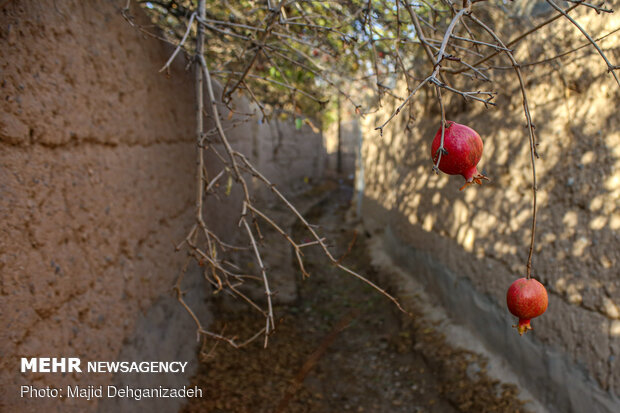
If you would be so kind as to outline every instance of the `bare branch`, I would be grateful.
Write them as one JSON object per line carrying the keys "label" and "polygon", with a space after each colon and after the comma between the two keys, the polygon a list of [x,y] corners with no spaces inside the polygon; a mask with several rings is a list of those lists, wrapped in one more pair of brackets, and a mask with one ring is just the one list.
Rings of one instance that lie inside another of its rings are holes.
{"label": "bare branch", "polygon": [[[562,14],[556,14],[556,15],[542,22],[531,29],[523,33],[505,44],[506,47],[510,47],[514,45],[549,24],[558,19],[562,17]],[[472,64],[472,66],[477,67],[481,64],[496,56],[502,52],[501,50],[497,50]],[[467,69],[457,69],[449,71],[454,74],[461,73]],[[580,5],[574,5],[566,10],[567,13],[579,6]]]}
{"label": "bare branch", "polygon": [[196,13],[192,13],[190,17],[190,19],[187,25],[187,29],[183,37],[169,59],[159,71],[160,72],[161,72],[168,69],[170,65],[174,60],[177,55],[182,48],[189,34],[194,20],[196,16]]}
{"label": "bare branch", "polygon": [[[581,33],[585,36],[596,49],[601,56],[605,62],[608,68],[608,73],[610,71],[616,82],[620,87],[620,80],[614,70],[620,69],[620,66],[612,65],[604,53],[598,45],[596,41],[587,33],[579,23],[570,16],[556,4],[551,0],[546,0],[553,8],[559,12],[574,25],[578,28]],[[579,2],[580,5],[584,3]]]}
{"label": "bare branch", "polygon": [[411,99],[417,92],[418,90],[432,79],[432,76],[429,76],[416,86],[416,87],[403,102],[382,125],[375,128],[375,130],[379,130],[382,136],[383,132],[383,129],[395,116],[399,114],[402,109]]}
{"label": "bare branch", "polygon": [[[533,194],[532,211],[532,220],[530,246],[526,268],[527,272],[527,279],[531,277],[532,258],[534,249],[536,226],[537,204],[537,182],[535,164],[535,159],[538,158],[534,128],[529,109],[525,84],[519,65],[513,55],[511,51],[504,50],[510,59],[518,78],[522,94],[523,105],[524,113],[526,118],[529,135],[530,151],[532,171],[532,190]],[[469,17],[486,31],[505,49],[507,49],[497,34],[475,16],[471,15]]]}

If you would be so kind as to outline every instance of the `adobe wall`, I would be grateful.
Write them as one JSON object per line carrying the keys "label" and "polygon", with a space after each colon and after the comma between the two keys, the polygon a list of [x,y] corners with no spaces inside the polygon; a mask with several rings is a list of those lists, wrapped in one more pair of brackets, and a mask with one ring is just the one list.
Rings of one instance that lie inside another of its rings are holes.
{"label": "adobe wall", "polygon": [[[341,165],[342,173],[347,176],[354,175],[356,167],[356,161],[359,157],[361,134],[362,134],[358,120],[352,119],[348,116],[342,120],[340,125],[341,133]],[[327,154],[327,163],[330,170],[336,170],[338,161],[337,157],[338,145],[338,124],[336,120],[324,132],[324,143]]]}
{"label": "adobe wall", "polygon": [[[553,411],[618,411],[620,388],[620,119],[618,115],[619,88],[597,54],[580,52],[565,61],[524,69],[529,101],[539,141],[541,158],[537,163],[539,208],[537,241],[532,274],[545,285],[550,295],[548,312],[532,322],[534,330],[521,338],[511,326],[515,322],[505,305],[506,288],[516,279],[525,276],[530,232],[532,203],[530,157],[520,91],[513,70],[493,71],[498,107],[486,109],[481,105],[455,96],[446,100],[447,118],[468,125],[480,133],[485,145],[480,167],[493,181],[459,191],[463,178],[432,174],[429,148],[441,120],[433,97],[420,92],[414,110],[416,118],[410,131],[405,130],[406,110],[380,134],[373,129],[384,122],[400,103],[385,99],[378,113],[363,120],[364,199],[362,203],[364,218],[385,235],[386,249],[452,312],[456,319],[476,332],[489,347],[501,354],[523,378],[523,384]],[[519,62],[538,61],[585,41],[570,23],[560,21],[531,40],[541,48],[523,45],[515,50]],[[613,21],[589,12],[578,16],[581,23],[598,36],[614,30]],[[617,42],[610,37],[601,44],[612,61],[620,61]]]}
{"label": "adobe wall", "polygon": [[[19,384],[31,384],[37,387],[121,383],[128,378],[101,375],[19,374],[19,357],[79,357],[86,360],[189,360],[190,372],[182,376],[155,376],[134,384],[185,384],[195,366],[195,329],[192,321],[176,301],[171,289],[185,260],[185,253],[174,253],[174,245],[184,238],[193,223],[195,159],[193,73],[185,71],[185,63],[180,57],[168,77],[157,72],[172,52],[170,47],[136,30],[119,15],[127,1],[5,1],[0,9],[0,40],[3,45],[0,60],[0,89],[2,93],[0,117],[0,247],[0,411],[93,411],[98,402],[19,398]],[[300,132],[285,124],[280,138],[288,146],[304,145],[305,161],[315,166],[310,173],[306,164],[297,166],[289,159],[299,154],[286,151],[275,157],[268,151],[274,138],[257,118],[230,131],[229,137],[235,147],[250,155],[259,166],[277,164],[267,173],[286,191],[303,190],[304,176],[317,181],[323,169],[321,135],[312,133],[306,125]],[[207,224],[220,233],[234,234],[238,217],[240,195],[235,191],[220,202],[208,201]],[[206,324],[215,316],[208,310],[208,292],[197,269],[191,269],[183,284],[188,300]],[[109,403],[98,407],[102,410],[132,411],[135,405]],[[178,404],[157,400],[157,411],[175,410]],[[222,170],[214,158],[206,159],[211,176]],[[149,24],[139,8],[131,11],[138,24]],[[250,109],[245,101],[236,101],[239,109]],[[140,408],[149,408],[148,401],[141,401]]]}

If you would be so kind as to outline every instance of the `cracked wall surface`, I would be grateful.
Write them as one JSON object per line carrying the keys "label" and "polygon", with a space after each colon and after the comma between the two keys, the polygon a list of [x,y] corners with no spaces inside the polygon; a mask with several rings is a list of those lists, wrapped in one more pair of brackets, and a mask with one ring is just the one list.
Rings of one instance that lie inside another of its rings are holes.
{"label": "cracked wall surface", "polygon": [[[533,321],[534,333],[520,338],[515,332],[512,340],[533,340],[538,348],[557,349],[586,374],[588,378],[613,398],[620,394],[620,120],[618,114],[619,88],[594,50],[585,48],[566,59],[524,69],[529,102],[538,137],[541,159],[537,161],[539,206],[537,240],[532,273],[546,286],[550,295],[548,312]],[[388,224],[401,242],[430,255],[451,272],[468,280],[476,294],[487,296],[496,304],[495,312],[506,312],[505,293],[512,281],[525,275],[531,223],[531,174],[528,143],[520,91],[513,71],[504,70],[492,72],[499,94],[495,100],[498,106],[491,108],[453,96],[446,100],[447,118],[470,126],[481,134],[485,147],[479,167],[493,181],[459,192],[463,177],[436,176],[431,172],[430,145],[439,126],[440,115],[434,98],[421,92],[413,110],[416,118],[406,131],[407,114],[402,114],[386,127],[382,137],[372,129],[384,122],[400,103],[384,99],[382,110],[363,121],[364,139],[363,157],[367,216],[387,214]],[[550,29],[543,30],[515,50],[518,62],[532,62],[551,57],[564,50],[585,43],[580,33],[566,21],[559,21]],[[594,12],[582,12],[577,19],[597,37],[615,30],[614,20],[601,18]],[[620,61],[618,40],[611,37],[601,43],[612,62]],[[474,294],[469,291],[455,291],[446,294]],[[476,327],[483,336],[485,325]]]}
{"label": "cracked wall surface", "polygon": [[[194,326],[180,305],[171,305],[172,288],[186,255],[174,252],[174,245],[183,239],[193,223],[195,160],[193,74],[179,56],[169,75],[157,73],[173,49],[133,27],[119,14],[126,1],[99,0],[91,1],[4,1],[0,7],[0,41],[4,44],[0,61],[0,217],[0,383],[0,411],[85,411],[97,408],[96,402],[51,399],[29,400],[19,398],[18,386],[25,383],[37,386],[96,385],[112,383],[110,375],[19,374],[19,357],[79,357],[85,360],[114,360],[118,357],[194,357],[194,345],[184,346],[185,340],[195,344]],[[280,139],[256,118],[230,130],[229,138],[236,149],[248,154],[258,167],[270,166],[265,173],[285,192],[303,190],[323,172],[322,138],[305,125],[300,131],[288,124],[280,124]],[[211,229],[227,238],[236,228],[240,197],[235,189],[230,196],[217,202],[208,200],[205,218]],[[187,288],[196,288],[200,293],[193,300],[203,312],[205,323],[212,318],[205,306],[206,288],[188,281]],[[222,169],[213,157],[207,157],[208,172],[214,176]],[[150,24],[137,7],[131,11],[137,24]],[[233,103],[245,114],[250,108],[244,100]],[[294,163],[299,151],[305,154],[304,162]],[[228,128],[237,121],[236,114],[224,125]],[[279,141],[282,150],[273,153]]]}

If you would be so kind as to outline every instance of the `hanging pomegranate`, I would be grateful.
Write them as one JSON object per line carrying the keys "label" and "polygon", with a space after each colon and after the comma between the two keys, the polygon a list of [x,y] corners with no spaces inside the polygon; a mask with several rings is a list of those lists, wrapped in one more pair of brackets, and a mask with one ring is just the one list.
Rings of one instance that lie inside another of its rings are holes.
{"label": "hanging pomegranate", "polygon": [[[467,126],[451,121],[447,121],[444,134],[444,152],[442,152],[438,168],[443,172],[450,175],[461,175],[465,178],[466,182],[460,189],[461,190],[473,183],[481,184],[482,180],[490,180],[485,176],[477,171],[477,165],[482,157],[483,147],[483,142],[477,132]],[[432,142],[431,151],[431,156],[435,165],[439,156],[439,150],[441,142],[441,127],[440,127]]]}
{"label": "hanging pomegranate", "polygon": [[514,315],[519,318],[518,324],[514,326],[518,331],[521,336],[528,330],[531,330],[530,320],[543,314],[546,310],[548,306],[548,296],[545,287],[535,279],[519,278],[509,287],[507,294],[507,305],[510,312]]}

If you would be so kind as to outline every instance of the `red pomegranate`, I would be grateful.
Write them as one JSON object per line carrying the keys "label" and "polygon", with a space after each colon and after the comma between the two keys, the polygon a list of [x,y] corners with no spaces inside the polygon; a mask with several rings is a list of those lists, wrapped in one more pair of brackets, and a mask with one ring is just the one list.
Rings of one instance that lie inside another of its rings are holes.
{"label": "red pomegranate", "polygon": [[508,308],[512,314],[519,318],[518,324],[514,326],[518,331],[521,336],[528,330],[531,330],[530,320],[543,314],[546,310],[548,306],[548,297],[546,289],[541,283],[534,279],[521,278],[514,281],[507,291],[507,304]]}
{"label": "red pomegranate", "polygon": [[[451,121],[447,121],[444,136],[444,147],[445,151],[441,156],[440,162],[438,166],[441,171],[450,175],[461,175],[466,179],[466,183],[459,189],[461,190],[473,183],[481,184],[481,180],[489,180],[487,177],[479,173],[476,167],[482,156],[483,146],[483,142],[477,132],[467,126]],[[432,142],[431,151],[431,156],[435,165],[439,155],[438,151],[441,141],[441,127],[440,127]]]}

